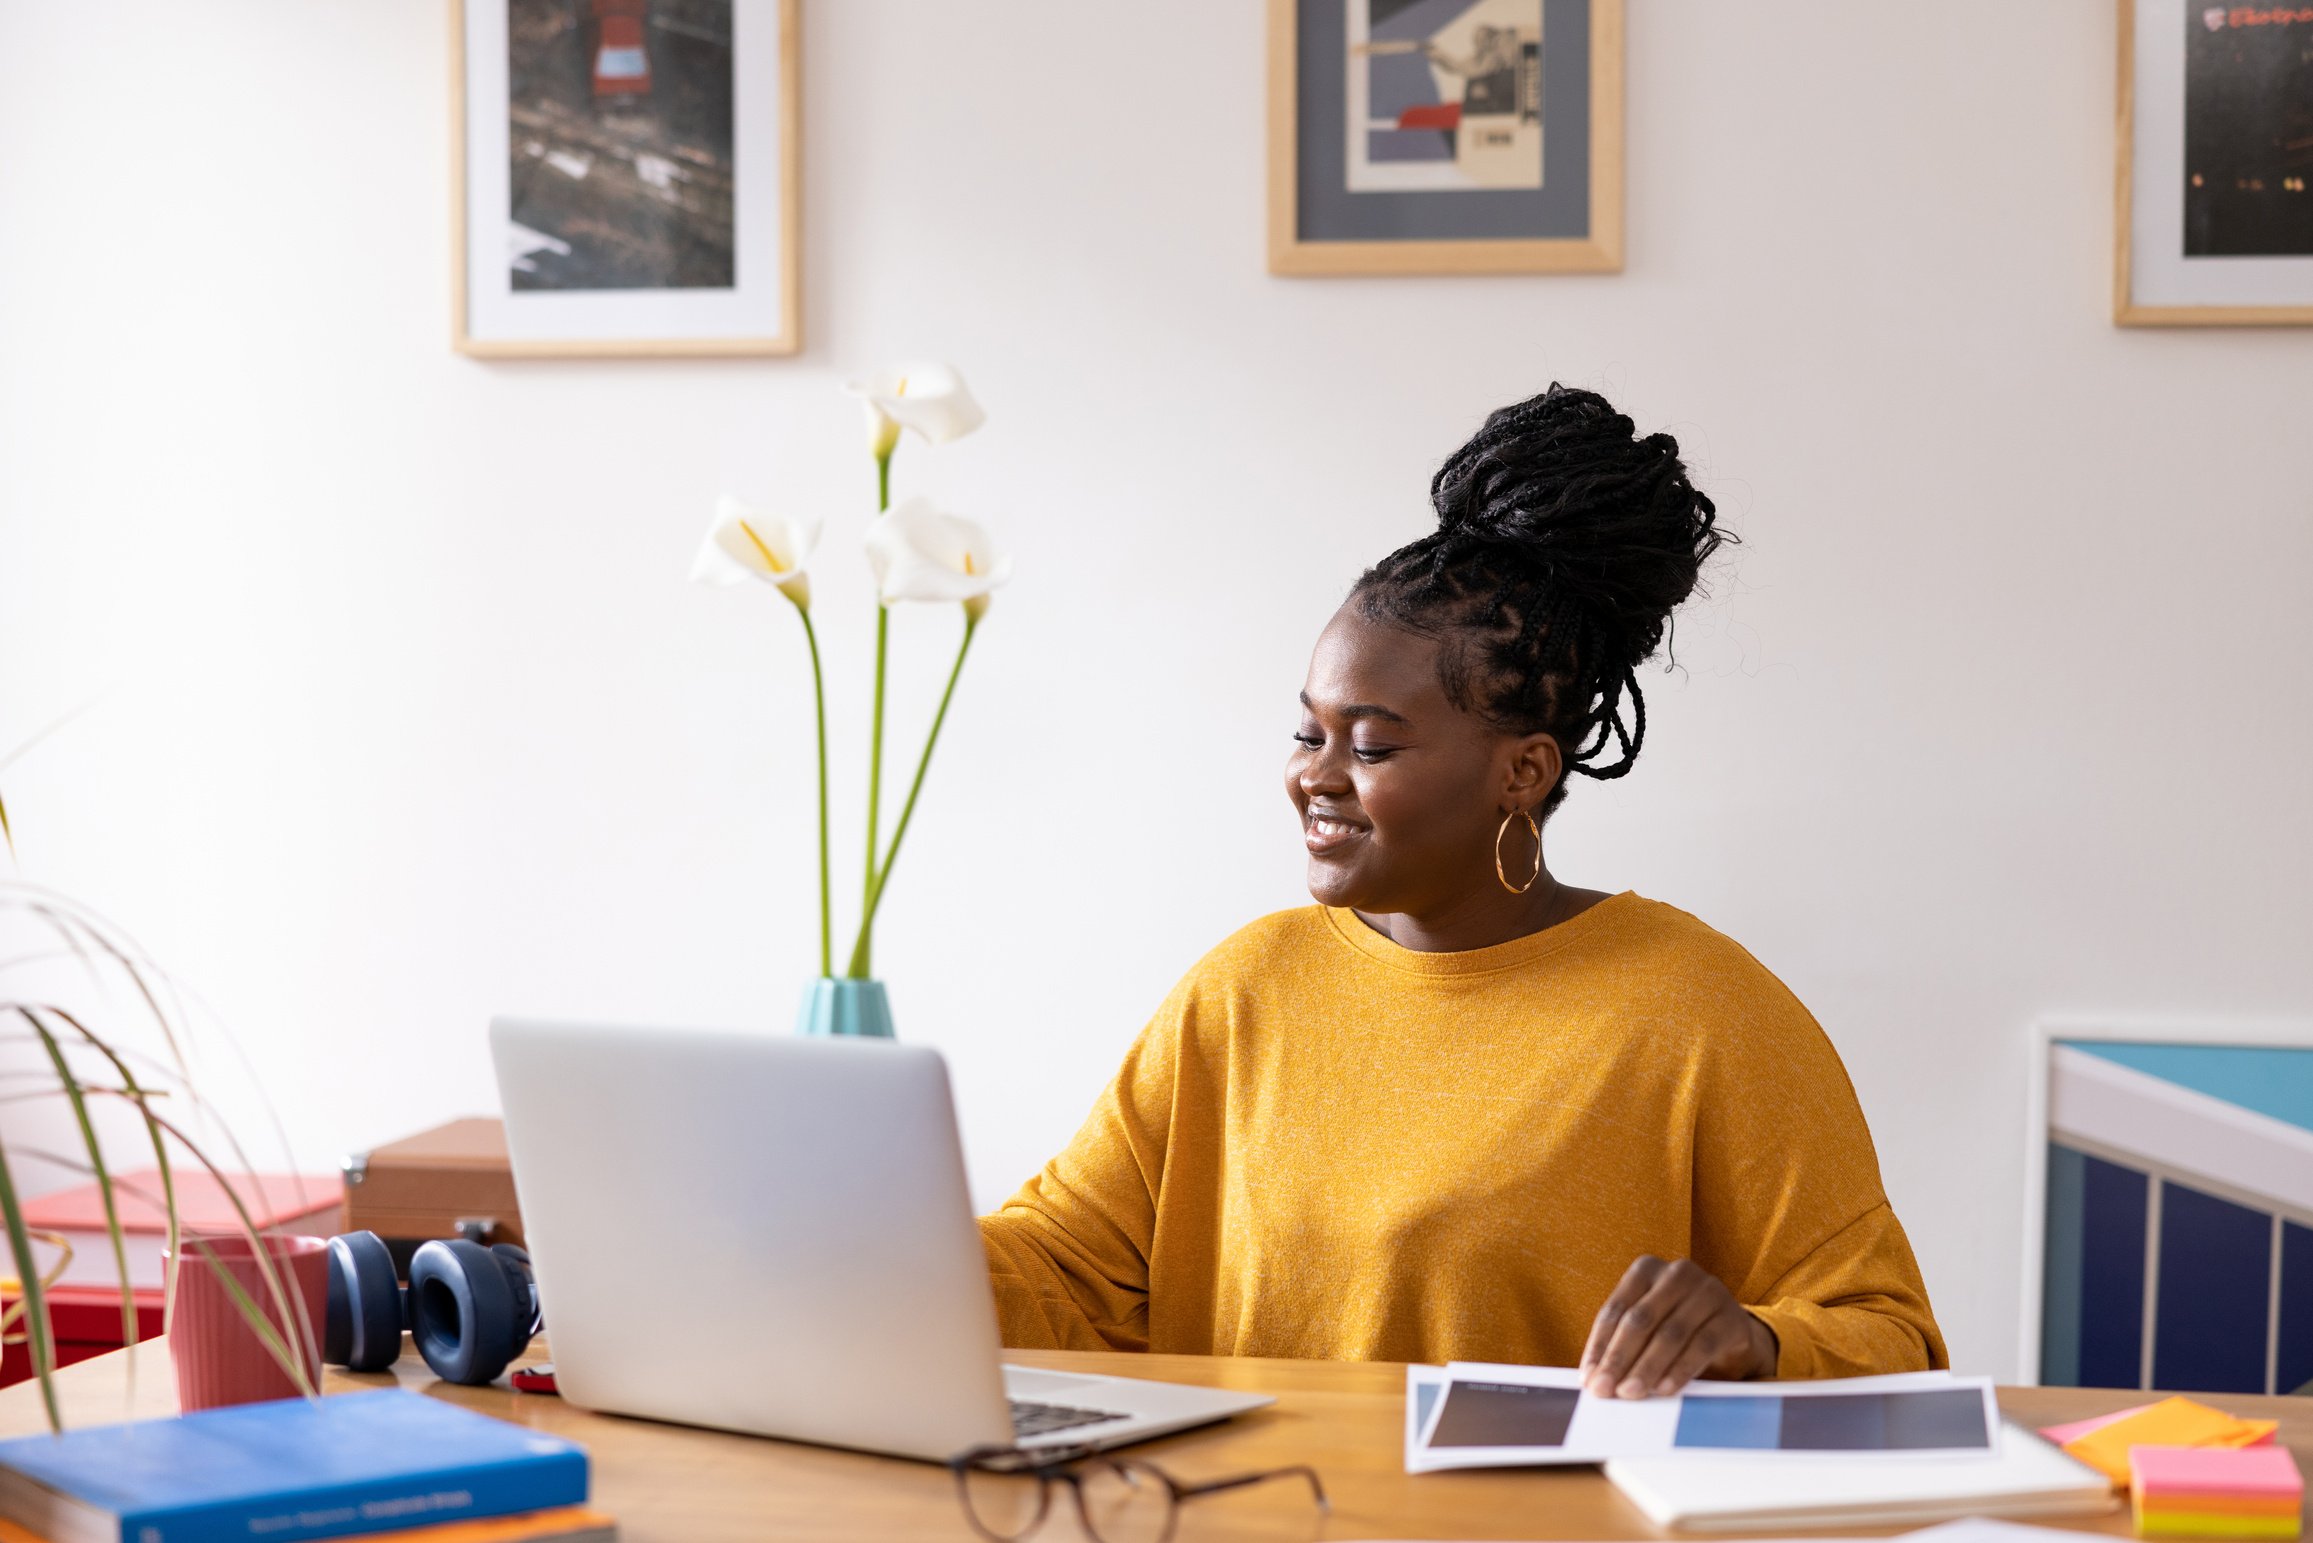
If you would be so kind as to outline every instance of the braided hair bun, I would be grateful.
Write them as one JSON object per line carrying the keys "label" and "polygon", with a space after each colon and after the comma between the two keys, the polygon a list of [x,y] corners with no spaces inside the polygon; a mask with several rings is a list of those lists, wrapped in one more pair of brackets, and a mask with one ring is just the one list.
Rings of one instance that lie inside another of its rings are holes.
{"label": "braided hair bun", "polygon": [[[1570,771],[1600,780],[1621,777],[1633,766],[1645,736],[1644,702],[1635,671],[1662,643],[1671,611],[1697,589],[1701,566],[1729,535],[1716,529],[1713,501],[1693,488],[1671,435],[1636,436],[1632,421],[1595,393],[1552,384],[1545,393],[1491,413],[1482,429],[1443,464],[1431,487],[1439,529],[1385,557],[1360,578],[1350,597],[1364,615],[1440,641],[1442,683],[1450,700],[1507,733],[1550,733]],[[1540,811],[1554,810],[1567,788],[1562,778]]]}

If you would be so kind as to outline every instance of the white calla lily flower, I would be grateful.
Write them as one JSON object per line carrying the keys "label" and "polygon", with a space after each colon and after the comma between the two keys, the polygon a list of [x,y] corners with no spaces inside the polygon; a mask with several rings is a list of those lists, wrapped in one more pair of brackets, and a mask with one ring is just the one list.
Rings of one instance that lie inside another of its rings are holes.
{"label": "white calla lily flower", "polygon": [[886,367],[865,380],[849,383],[844,389],[862,401],[867,414],[871,446],[879,459],[889,457],[902,428],[913,430],[933,445],[947,443],[980,428],[986,416],[953,366],[933,361],[913,361]]}
{"label": "white calla lily flower", "polygon": [[732,586],[753,578],[776,585],[799,609],[809,609],[810,591],[806,565],[818,542],[822,526],[819,520],[768,515],[750,508],[726,494],[718,500],[714,520],[700,548],[691,576],[695,581]]}
{"label": "white calla lily flower", "polygon": [[974,622],[986,612],[991,592],[1011,578],[1012,560],[977,522],[943,513],[921,497],[910,499],[874,520],[865,543],[883,605],[907,601],[961,602]]}

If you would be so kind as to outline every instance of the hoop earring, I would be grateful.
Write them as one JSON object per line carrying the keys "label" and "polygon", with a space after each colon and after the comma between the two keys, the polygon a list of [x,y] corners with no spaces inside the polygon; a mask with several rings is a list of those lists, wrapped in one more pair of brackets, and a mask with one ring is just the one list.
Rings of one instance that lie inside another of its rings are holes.
{"label": "hoop earring", "polygon": [[[1494,854],[1497,877],[1502,886],[1512,894],[1525,894],[1537,882],[1542,865],[1541,841],[1538,823],[1529,810],[1517,810],[1505,816],[1494,843]],[[1502,838],[1508,831],[1511,821],[1523,817],[1536,846],[1533,869],[1524,885],[1514,885],[1508,880],[1504,867],[1501,849]]]}

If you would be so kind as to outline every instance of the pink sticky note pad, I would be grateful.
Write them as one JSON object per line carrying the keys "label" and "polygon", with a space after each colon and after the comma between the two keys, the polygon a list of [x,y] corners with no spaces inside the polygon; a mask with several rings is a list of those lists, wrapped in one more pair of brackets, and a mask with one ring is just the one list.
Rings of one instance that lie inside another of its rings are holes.
{"label": "pink sticky note pad", "polygon": [[[2038,1433],[2052,1443],[2060,1447],[2101,1428],[2140,1413],[2152,1407],[2148,1404],[2124,1409],[2107,1415],[2041,1428]],[[2270,1445],[2274,1439],[2274,1434],[2268,1431],[2249,1444],[2253,1446]]]}
{"label": "pink sticky note pad", "polygon": [[2143,1405],[2121,1410],[2111,1414],[2043,1428],[2038,1433],[2055,1445],[2061,1446],[2103,1427],[2142,1412],[2151,1405]]}
{"label": "pink sticky note pad", "polygon": [[2302,1496],[2303,1481],[2291,1453],[2285,1448],[2269,1445],[2237,1449],[2140,1446],[2129,1449],[2135,1489],[2148,1497],[2176,1494],[2293,1500]]}

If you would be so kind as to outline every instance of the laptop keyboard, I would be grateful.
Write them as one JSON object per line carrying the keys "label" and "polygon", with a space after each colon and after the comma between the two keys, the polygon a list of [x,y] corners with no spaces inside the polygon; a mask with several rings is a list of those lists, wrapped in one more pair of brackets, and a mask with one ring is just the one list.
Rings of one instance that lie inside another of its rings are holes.
{"label": "laptop keyboard", "polygon": [[1026,1438],[1127,1417],[1114,1412],[1093,1410],[1013,1398],[1010,1407],[1016,1438]]}

